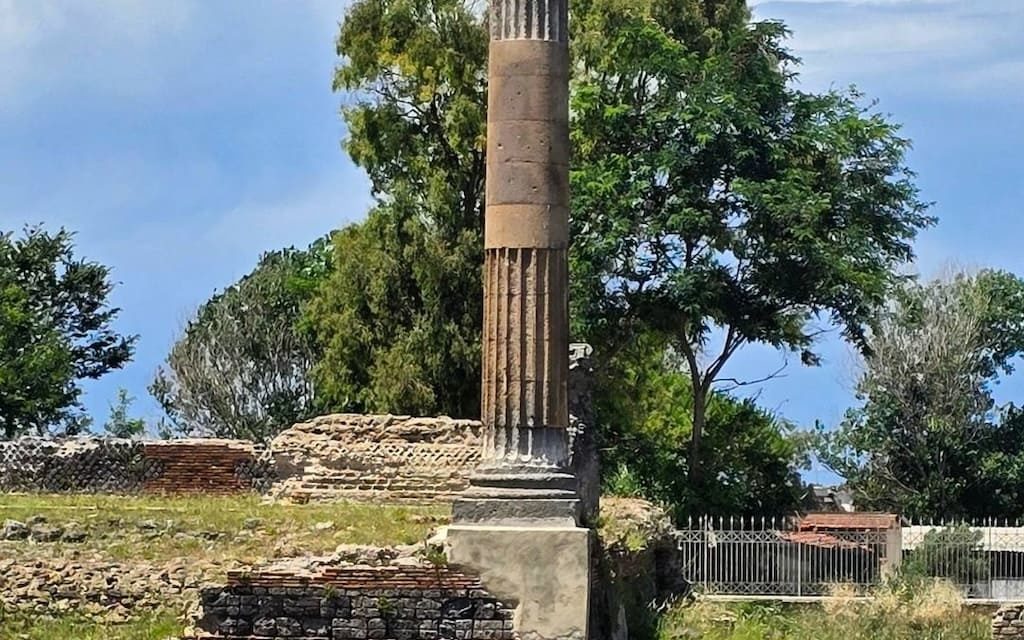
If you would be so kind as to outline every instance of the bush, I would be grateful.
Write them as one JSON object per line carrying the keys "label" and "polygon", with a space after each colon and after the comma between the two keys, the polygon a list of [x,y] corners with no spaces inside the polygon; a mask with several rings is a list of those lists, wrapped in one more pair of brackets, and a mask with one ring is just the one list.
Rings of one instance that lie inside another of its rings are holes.
{"label": "bush", "polygon": [[871,600],[856,598],[853,593],[837,592],[835,597],[819,605],[727,605],[703,601],[678,607],[667,614],[660,622],[658,640],[893,640],[990,640],[988,616],[963,608],[959,590],[947,581],[932,581],[912,589],[904,583],[891,585],[876,592]]}
{"label": "bush", "polygon": [[947,579],[961,586],[970,586],[989,579],[990,566],[986,558],[979,553],[982,533],[964,524],[936,529],[927,533],[921,543],[904,561],[901,567],[901,578],[912,583],[923,580],[938,578]]}

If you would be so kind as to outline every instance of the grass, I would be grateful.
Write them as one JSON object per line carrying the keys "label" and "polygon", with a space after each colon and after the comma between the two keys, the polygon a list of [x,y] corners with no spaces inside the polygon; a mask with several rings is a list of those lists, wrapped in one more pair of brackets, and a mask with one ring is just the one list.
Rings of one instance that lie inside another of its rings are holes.
{"label": "grass", "polygon": [[173,613],[158,612],[144,615],[137,619],[123,624],[102,624],[72,616],[53,619],[18,616],[0,617],[0,640],[163,640],[174,637],[181,632],[181,623]]}
{"label": "grass", "polygon": [[47,525],[77,528],[89,534],[84,543],[57,543],[33,545],[21,542],[0,542],[0,555],[35,557],[42,551],[48,556],[92,557],[103,561],[144,561],[158,563],[175,560],[256,563],[275,558],[329,553],[342,544],[394,545],[421,542],[437,524],[448,519],[446,507],[369,505],[352,503],[301,505],[267,503],[255,496],[202,497],[31,495],[5,495],[0,502],[0,521],[10,519],[24,521],[36,515],[46,517]]}
{"label": "grass", "polygon": [[881,590],[870,600],[854,599],[851,594],[840,591],[830,600],[820,605],[727,605],[704,601],[678,606],[663,617],[658,633],[658,640],[975,640],[990,640],[990,618],[987,614],[964,607],[958,593],[949,585],[938,583],[915,588],[895,586]]}
{"label": "grass", "polygon": [[[85,532],[88,537],[81,543],[16,541],[0,541],[0,558],[31,566],[37,562],[100,566],[105,563],[161,569],[178,568],[216,582],[221,581],[227,568],[256,565],[278,558],[328,554],[345,544],[388,546],[422,542],[432,530],[449,519],[448,507],[376,505],[350,503],[297,505],[268,503],[255,496],[190,496],[0,495],[0,525],[6,520],[25,522],[36,515],[44,517],[47,525]],[[176,605],[162,611],[134,612],[135,618],[121,624],[96,621],[74,611],[51,619],[24,613],[0,613],[0,640],[164,640],[181,632],[183,611]]]}

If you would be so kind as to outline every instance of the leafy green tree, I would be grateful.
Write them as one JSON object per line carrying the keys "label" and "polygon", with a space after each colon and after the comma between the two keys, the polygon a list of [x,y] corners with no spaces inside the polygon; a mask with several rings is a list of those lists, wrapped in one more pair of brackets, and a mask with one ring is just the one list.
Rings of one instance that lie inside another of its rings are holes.
{"label": "leafy green tree", "polygon": [[118,393],[116,402],[111,405],[109,418],[104,426],[105,433],[117,438],[133,438],[141,436],[146,431],[146,423],[144,419],[129,417],[131,407],[135,400],[126,389],[120,388]]}
{"label": "leafy green tree", "polygon": [[110,371],[123,367],[131,358],[136,337],[119,335],[112,327],[120,309],[108,306],[113,286],[107,266],[75,257],[72,233],[62,229],[52,234],[40,227],[28,227],[18,238],[12,233],[0,234],[0,436],[8,439],[26,434],[77,433],[89,425],[80,405],[81,380],[98,379]]}
{"label": "leafy green tree", "polygon": [[964,524],[952,525],[954,526],[937,528],[927,532],[920,543],[901,564],[900,571],[902,579],[913,581],[938,578],[947,579],[959,585],[973,585],[989,578],[991,568],[987,554],[982,548],[983,532]]}
{"label": "leafy green tree", "polygon": [[661,332],[684,361],[693,391],[689,463],[690,482],[699,485],[711,459],[704,442],[710,401],[731,357],[746,345],[758,343],[797,353],[805,364],[818,364],[814,337],[831,324],[856,346],[866,347],[865,324],[895,282],[894,270],[912,258],[911,243],[919,229],[931,223],[904,161],[909,142],[898,135],[898,127],[863,105],[855,90],[811,94],[794,89],[798,63],[785,48],[786,28],[777,22],[752,22],[743,0],[581,0],[575,3],[576,74],[572,99],[574,155],[573,186],[573,270],[576,331],[600,345],[628,342],[636,330]]}
{"label": "leafy green tree", "polygon": [[691,382],[681,358],[666,348],[666,340],[645,336],[619,356],[615,369],[606,372],[614,381],[602,381],[603,392],[596,397],[603,463],[608,470],[605,491],[648,498],[671,506],[677,518],[689,515],[786,515],[798,509],[804,489],[798,472],[808,464],[806,439],[789,424],[757,407],[752,400],[742,400],[717,392],[710,395],[706,433],[709,450],[715,451],[700,485],[692,483],[688,478],[693,397]]}
{"label": "leafy green tree", "polygon": [[315,394],[310,372],[317,357],[316,346],[300,325],[304,306],[329,271],[331,251],[325,238],[305,250],[290,249],[264,254],[255,270],[202,305],[172,349],[164,365],[158,371],[149,389],[171,420],[174,432],[182,434],[251,439],[261,442],[314,413]]}
{"label": "leafy green tree", "polygon": [[[718,480],[716,450],[728,441],[705,442],[711,404],[731,406],[716,386],[730,357],[745,345],[758,342],[797,352],[812,365],[816,318],[831,320],[856,344],[863,344],[863,323],[893,283],[892,270],[909,259],[915,231],[930,223],[903,161],[908,142],[897,135],[897,127],[865,107],[856,92],[803,93],[794,89],[797,63],[784,48],[785,28],[774,22],[753,23],[742,0],[580,0],[572,4],[573,245],[571,249],[574,338],[596,344],[604,383],[597,396],[643,392],[611,374],[643,366],[629,348],[642,336],[659,334],[683,365],[690,401],[666,408],[679,428],[665,433],[690,441],[685,457],[676,442],[668,449],[678,460],[656,467],[677,476],[685,468],[693,487],[712,487]],[[464,0],[356,0],[340,28],[335,89],[351,96],[343,111],[350,130],[345,149],[369,173],[379,203],[365,222],[334,234],[336,269],[308,307],[307,322],[325,352],[314,371],[322,408],[478,415],[487,32],[481,4]],[[627,406],[609,404],[601,422],[629,425]],[[681,502],[714,511],[729,500]],[[792,455],[784,450],[780,467],[788,471]],[[757,409],[741,402],[736,414]]]}
{"label": "leafy green tree", "polygon": [[321,408],[473,416],[479,412],[482,233],[482,192],[485,173],[484,124],[487,36],[477,13],[462,0],[359,0],[352,5],[341,27],[337,43],[342,61],[335,72],[335,89],[358,97],[342,110],[349,129],[345,147],[355,163],[366,170],[379,201],[365,222],[334,234],[335,269],[311,306],[307,324],[323,346],[324,356],[314,370]]}
{"label": "leafy green tree", "polygon": [[1024,354],[1024,280],[1002,271],[983,271],[974,275],[961,273],[927,283],[907,282],[881,311],[868,338],[869,351],[857,390],[864,404],[850,411],[836,431],[821,430],[818,450],[821,461],[846,479],[860,505],[870,508],[898,511],[912,517],[1018,517],[1024,514],[1020,500],[1024,495],[1024,422],[1017,407],[997,408],[991,393],[1001,376],[1013,372],[1017,358]]}

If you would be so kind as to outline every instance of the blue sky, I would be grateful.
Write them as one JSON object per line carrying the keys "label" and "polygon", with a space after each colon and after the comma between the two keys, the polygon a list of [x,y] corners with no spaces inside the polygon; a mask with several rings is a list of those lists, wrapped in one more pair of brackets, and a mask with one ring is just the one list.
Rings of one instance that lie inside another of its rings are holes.
{"label": "blue sky", "polygon": [[[364,214],[371,202],[366,179],[339,150],[344,129],[338,115],[339,97],[330,92],[334,37],[345,0],[173,0],[0,0],[0,213],[0,228],[10,230],[36,221],[77,231],[79,253],[112,266],[118,285],[113,301],[123,309],[118,328],[142,336],[133,364],[88,387],[86,406],[101,422],[119,386],[139,397],[138,411],[153,419],[159,412],[144,390],[186,318],[211,294],[250,270],[261,251],[307,242]],[[909,161],[941,224],[920,238],[918,268],[927,275],[949,263],[999,267],[1023,273],[1024,125],[1024,3],[1020,0],[770,0],[753,3],[758,17],[784,20],[796,34],[791,45],[804,60],[802,86],[810,91],[855,83],[906,128],[915,145]],[[836,422],[851,402],[857,363],[845,346],[826,340],[824,367],[804,370],[793,362],[784,377],[754,390],[764,405],[803,425]],[[728,375],[756,378],[778,367],[781,357],[765,349],[751,349],[738,356]],[[1012,381],[1001,388],[1005,400],[1024,387]]]}

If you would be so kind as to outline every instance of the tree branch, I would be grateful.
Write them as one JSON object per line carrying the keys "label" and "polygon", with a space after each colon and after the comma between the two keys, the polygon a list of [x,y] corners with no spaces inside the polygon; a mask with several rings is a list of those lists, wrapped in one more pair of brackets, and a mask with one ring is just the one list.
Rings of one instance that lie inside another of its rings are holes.
{"label": "tree branch", "polygon": [[752,380],[740,380],[733,378],[720,378],[716,382],[730,382],[732,386],[721,390],[724,392],[729,392],[739,388],[765,383],[778,378],[785,377],[781,374],[788,368],[788,361],[772,373],[764,377]]}

